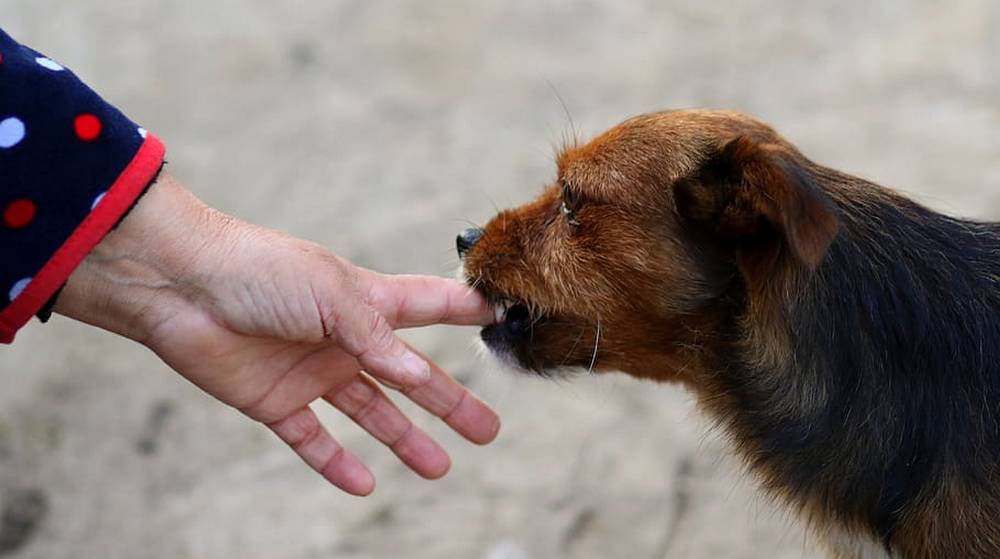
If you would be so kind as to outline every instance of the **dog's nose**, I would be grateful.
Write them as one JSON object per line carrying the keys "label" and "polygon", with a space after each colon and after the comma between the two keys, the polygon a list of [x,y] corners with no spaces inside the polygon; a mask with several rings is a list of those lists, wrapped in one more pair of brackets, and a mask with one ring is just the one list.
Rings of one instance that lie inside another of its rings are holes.
{"label": "dog's nose", "polygon": [[456,239],[456,248],[460,258],[464,256],[479,240],[483,234],[483,230],[480,228],[467,228],[458,235]]}

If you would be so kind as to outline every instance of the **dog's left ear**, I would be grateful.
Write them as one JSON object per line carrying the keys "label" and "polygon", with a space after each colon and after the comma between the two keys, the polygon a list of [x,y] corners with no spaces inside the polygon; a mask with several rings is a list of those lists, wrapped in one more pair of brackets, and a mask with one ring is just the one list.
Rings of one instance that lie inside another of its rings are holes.
{"label": "dog's left ear", "polygon": [[733,245],[744,254],[765,250],[775,243],[783,242],[795,258],[811,270],[818,266],[839,229],[839,222],[833,205],[824,193],[811,182],[804,171],[783,146],[763,144],[742,135],[728,142],[691,178],[680,181],[674,188],[677,211],[685,219],[724,243]]}

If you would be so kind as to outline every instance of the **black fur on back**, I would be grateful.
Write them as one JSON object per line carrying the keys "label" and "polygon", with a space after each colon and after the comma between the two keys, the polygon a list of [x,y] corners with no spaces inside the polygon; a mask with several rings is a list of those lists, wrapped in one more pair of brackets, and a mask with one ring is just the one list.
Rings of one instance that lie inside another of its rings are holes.
{"label": "black fur on back", "polygon": [[996,507],[1000,446],[1000,226],[949,218],[874,185],[821,167],[807,170],[835,204],[842,227],[819,267],[782,310],[791,338],[791,363],[785,367],[761,367],[737,340],[745,338],[746,289],[735,284],[728,299],[735,318],[729,321],[717,357],[714,382],[732,404],[723,419],[753,466],[763,475],[766,484],[798,502],[850,525],[860,523],[889,548],[901,518],[911,507],[934,507],[933,498],[950,479],[960,479],[971,495],[982,494],[981,507]]}

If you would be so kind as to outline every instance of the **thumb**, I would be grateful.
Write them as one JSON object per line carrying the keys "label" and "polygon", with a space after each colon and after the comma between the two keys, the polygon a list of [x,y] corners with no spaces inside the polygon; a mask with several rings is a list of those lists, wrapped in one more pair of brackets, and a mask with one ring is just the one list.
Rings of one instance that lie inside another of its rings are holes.
{"label": "thumb", "polygon": [[395,333],[386,319],[374,309],[362,301],[355,301],[352,308],[342,314],[337,333],[340,344],[346,351],[356,358],[366,372],[390,385],[397,387],[413,387],[422,385],[430,379],[431,373],[429,363],[412,351]]}

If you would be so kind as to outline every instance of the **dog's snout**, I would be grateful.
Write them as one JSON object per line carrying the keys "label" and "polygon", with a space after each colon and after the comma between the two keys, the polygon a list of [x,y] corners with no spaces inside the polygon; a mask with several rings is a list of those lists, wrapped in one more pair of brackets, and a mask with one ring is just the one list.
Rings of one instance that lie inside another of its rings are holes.
{"label": "dog's snout", "polygon": [[483,234],[483,230],[480,228],[467,228],[458,235],[456,239],[456,247],[459,257],[463,257],[479,240]]}

